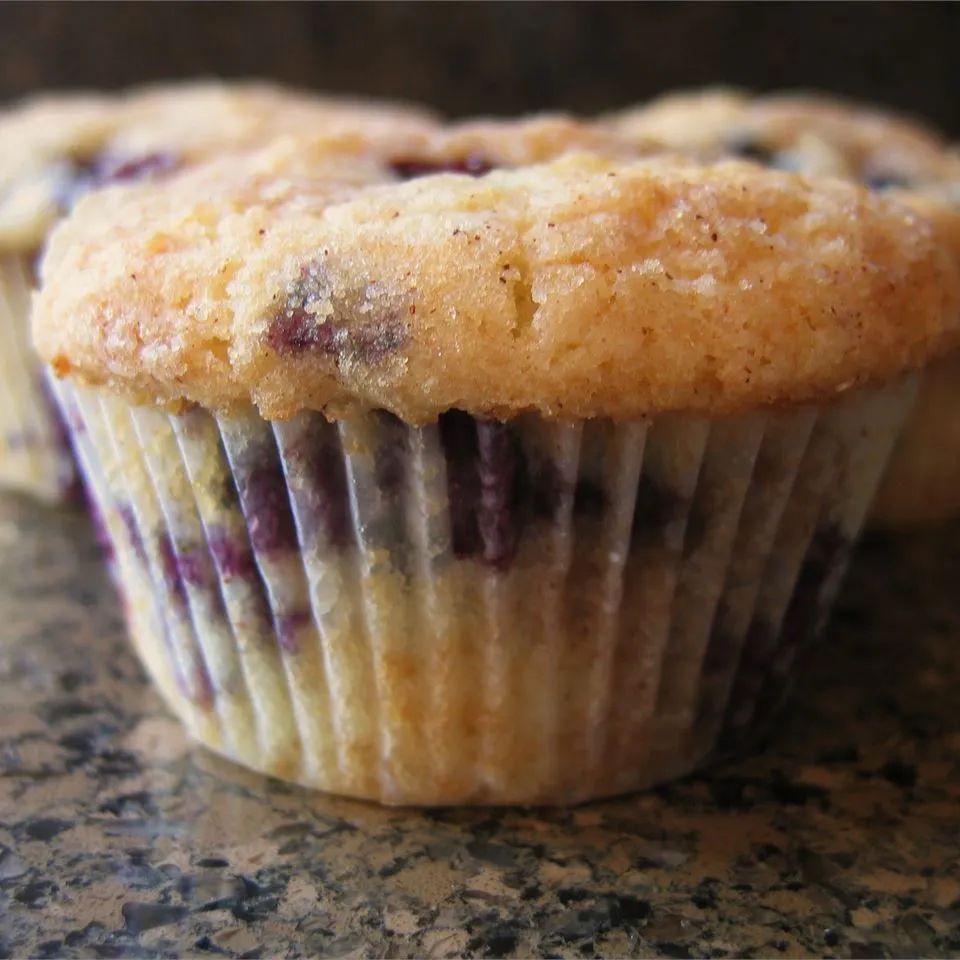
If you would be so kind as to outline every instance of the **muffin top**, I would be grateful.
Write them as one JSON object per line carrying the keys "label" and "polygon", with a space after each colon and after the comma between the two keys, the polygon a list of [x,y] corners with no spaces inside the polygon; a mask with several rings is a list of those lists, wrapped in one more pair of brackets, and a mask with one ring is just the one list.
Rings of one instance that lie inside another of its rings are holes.
{"label": "muffin top", "polygon": [[220,151],[262,145],[281,133],[301,130],[355,150],[385,141],[390,143],[419,142],[435,125],[426,110],[318,97],[265,84],[204,82],[145,87],[112,97],[92,94],[49,95],[28,100],[0,114],[0,250],[31,252],[40,247],[49,228],[86,190],[114,182],[157,178]]}
{"label": "muffin top", "polygon": [[605,119],[604,124],[611,133],[649,147],[651,142],[703,158],[739,157],[783,169],[855,179],[876,192],[891,194],[934,221],[942,239],[960,260],[960,156],[939,133],[916,120],[853,102],[812,94],[787,92],[754,97],[734,90],[718,88],[664,96],[645,106],[627,110]]}
{"label": "muffin top", "polygon": [[224,156],[173,173],[161,183],[120,184],[87,195],[52,236],[34,316],[35,343],[58,375],[108,386],[139,402],[195,402],[220,411],[253,400],[266,418],[284,418],[308,408],[336,417],[371,408],[387,408],[412,423],[428,422],[450,407],[497,418],[533,410],[551,418],[634,417],[665,411],[727,412],[775,403],[826,399],[855,385],[893,377],[957,342],[960,317],[957,266],[936,246],[930,225],[909,210],[850,183],[767,169],[739,161],[707,164],[667,157],[632,159],[620,135],[566,118],[549,117],[517,122],[478,122],[434,131],[418,140],[351,154],[323,139],[288,135],[259,150]]}

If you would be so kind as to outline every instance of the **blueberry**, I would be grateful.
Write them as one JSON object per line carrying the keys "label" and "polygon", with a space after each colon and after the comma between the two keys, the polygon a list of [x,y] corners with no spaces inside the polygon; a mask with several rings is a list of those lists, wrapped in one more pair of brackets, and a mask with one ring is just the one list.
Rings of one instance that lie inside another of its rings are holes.
{"label": "blueberry", "polygon": [[254,570],[254,561],[246,540],[232,536],[222,527],[215,525],[208,532],[208,542],[211,553],[222,576],[226,578],[243,577],[250,577]]}
{"label": "blueberry", "polygon": [[507,425],[494,421],[479,421],[477,426],[480,490],[480,510],[478,522],[482,545],[482,559],[500,571],[509,567],[517,551],[520,532],[518,485],[523,479],[522,454],[517,440]]}
{"label": "blueberry", "polygon": [[279,463],[272,450],[268,453],[264,452],[253,467],[240,473],[238,485],[240,497],[254,549],[260,552],[296,549],[297,537],[290,508],[287,485]]}
{"label": "blueberry", "polygon": [[314,416],[301,436],[283,452],[295,465],[295,472],[304,476],[305,481],[298,490],[298,502],[299,518],[308,539],[321,533],[327,544],[339,548],[345,547],[353,541],[351,515],[346,475],[340,442],[336,431],[319,414]]}
{"label": "blueberry", "polygon": [[182,607],[187,606],[187,597],[178,559],[174,544],[169,534],[164,532],[157,536],[157,546],[163,578],[168,591],[175,601]]}
{"label": "blueberry", "polygon": [[278,641],[280,646],[285,652],[294,653],[298,652],[298,636],[299,631],[313,622],[312,613],[308,610],[300,610],[285,614],[281,614],[276,617],[275,626]]}
{"label": "blueberry", "polygon": [[141,563],[146,563],[146,555],[143,541],[133,508],[128,504],[123,504],[116,508],[126,531],[127,537],[130,544]]}
{"label": "blueberry", "polygon": [[383,494],[392,497],[398,496],[406,484],[407,456],[407,428],[397,417],[386,411],[378,411],[376,415],[380,425],[380,429],[374,461],[374,472],[377,485]]}
{"label": "blueberry", "polygon": [[529,510],[533,517],[541,520],[552,521],[558,517],[562,503],[568,487],[557,465],[552,459],[544,458],[530,469],[530,474],[527,479],[529,489],[523,492],[523,499],[529,502]]}
{"label": "blueberry", "polygon": [[644,472],[639,479],[632,526],[632,542],[637,545],[650,545],[662,542],[665,529],[673,522],[681,517],[687,506],[687,502],[669,487]]}
{"label": "blueberry", "polygon": [[[403,347],[408,333],[398,310],[387,309],[371,301],[365,291],[340,292],[323,263],[315,261],[303,266],[299,275],[284,294],[282,309],[271,317],[265,336],[265,343],[279,356],[293,356],[308,353],[332,357],[338,363],[346,358],[373,366]],[[319,306],[332,307],[332,315],[321,314],[312,309]]]}
{"label": "blueberry", "polygon": [[177,553],[176,558],[178,572],[183,581],[197,587],[205,587],[210,585],[211,579],[209,556],[205,547],[200,546],[182,550]]}
{"label": "blueberry", "polygon": [[881,192],[890,189],[909,189],[913,186],[909,177],[895,172],[875,171],[866,173],[863,178],[864,185],[873,192]]}
{"label": "blueberry", "polygon": [[776,151],[763,143],[756,135],[746,132],[736,132],[726,140],[725,147],[726,151],[732,156],[765,165],[774,165]]}
{"label": "blueberry", "polygon": [[149,179],[155,179],[175,172],[181,164],[180,160],[174,153],[157,151],[152,153],[131,157],[126,157],[103,155],[96,160],[92,167],[94,186],[100,186],[137,182]]}
{"label": "blueberry", "polygon": [[480,548],[480,535],[477,520],[480,496],[479,479],[477,469],[477,424],[472,416],[457,410],[450,410],[439,417],[439,430],[446,461],[452,544],[454,555],[460,558],[476,556]]}
{"label": "blueberry", "polygon": [[593,519],[599,518],[607,508],[608,504],[607,494],[599,484],[589,478],[583,477],[578,480],[574,492],[574,503],[573,508],[575,516],[580,516]]}
{"label": "blueberry", "polygon": [[117,184],[125,184],[156,179],[174,172],[180,165],[180,159],[172,153],[160,151],[136,156],[99,155],[85,160],[77,159],[72,162],[58,198],[59,203],[64,212],[70,211],[83,195],[92,190]]}
{"label": "blueberry", "polygon": [[472,176],[480,176],[494,170],[494,165],[480,154],[472,153],[460,158],[442,161],[419,159],[411,157],[394,158],[389,164],[391,170],[399,179],[408,180],[440,173],[460,173]]}

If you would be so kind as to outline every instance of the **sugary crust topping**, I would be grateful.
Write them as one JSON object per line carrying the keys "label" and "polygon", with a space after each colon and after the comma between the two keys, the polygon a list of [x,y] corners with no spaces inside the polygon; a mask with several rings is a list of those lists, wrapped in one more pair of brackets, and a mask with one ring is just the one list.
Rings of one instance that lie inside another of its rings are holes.
{"label": "sugary crust topping", "polygon": [[[934,219],[948,244],[960,234],[960,160],[941,135],[919,121],[859,104],[813,94],[785,93],[752,97],[744,93],[725,89],[710,89],[664,96],[648,105],[607,117],[604,125],[615,135],[644,144],[659,143],[665,149],[678,150],[709,159],[733,155],[809,174],[832,175],[858,180],[877,192],[895,192],[899,199]],[[960,259],[960,245],[953,245],[954,254]]]}
{"label": "sugary crust topping", "polygon": [[0,115],[0,250],[32,251],[40,246],[48,229],[87,187],[112,176],[162,172],[207,158],[220,151],[257,147],[284,133],[301,131],[312,136],[322,136],[343,149],[358,150],[382,143],[415,145],[431,135],[436,125],[427,111],[310,95],[265,84],[207,82],[139,88],[113,97],[90,95],[47,96],[27,101]]}
{"label": "sugary crust topping", "polygon": [[736,155],[765,160],[769,165],[811,173],[833,174],[866,180],[883,177],[937,181],[940,177],[947,144],[940,135],[920,122],[863,105],[814,94],[784,93],[753,97],[738,91],[721,88],[668,95],[647,105],[622,111],[604,119],[603,125],[616,135],[677,150],[696,151],[709,157]]}
{"label": "sugary crust topping", "polygon": [[[284,418],[308,407],[339,417],[355,409],[388,408],[410,422],[428,422],[450,407],[497,417],[534,409],[549,417],[633,417],[672,409],[717,413],[776,403],[823,399],[863,382],[888,379],[955,344],[960,320],[957,267],[936,248],[929,225],[902,207],[838,180],[818,181],[742,163],[704,165],[665,158],[633,161],[586,152],[478,176],[440,173],[397,184],[391,162],[373,154],[351,157],[299,138],[286,138],[252,154],[221,158],[166,179],[162,189],[146,184],[104,190],[86,197],[52,238],[35,312],[35,340],[57,374],[112,387],[139,401],[192,401],[217,410],[252,399],[267,418]],[[491,155],[503,154],[501,126],[452,132]]]}

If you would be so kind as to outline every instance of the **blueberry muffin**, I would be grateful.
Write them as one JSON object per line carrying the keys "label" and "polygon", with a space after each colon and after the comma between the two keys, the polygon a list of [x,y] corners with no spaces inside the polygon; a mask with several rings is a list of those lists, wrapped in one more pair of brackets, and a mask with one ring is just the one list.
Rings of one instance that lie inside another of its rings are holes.
{"label": "blueberry muffin", "polygon": [[[643,108],[628,111],[609,119],[608,130],[649,147],[651,142],[704,157],[737,156],[770,166],[856,179],[877,192],[889,195],[930,219],[937,229],[942,244],[960,261],[960,159],[939,134],[918,122],[868,107],[814,95],[786,94],[752,97],[728,89],[669,95]],[[923,378],[918,400],[893,455],[872,512],[873,523],[890,525],[942,519],[960,514],[960,360],[950,356],[931,366]]]}
{"label": "blueberry muffin", "polygon": [[433,127],[427,114],[346,101],[326,100],[263,85],[205,83],[142,89],[114,97],[91,95],[46,96],[12,107],[0,115],[0,313],[0,488],[15,488],[52,501],[68,490],[72,467],[58,423],[53,415],[29,344],[27,314],[34,267],[49,229],[85,191],[113,183],[162,178],[173,170],[216,152],[264,143],[285,130],[315,130],[340,148],[353,150],[382,141],[417,142]]}
{"label": "blueberry muffin", "polygon": [[921,368],[960,337],[958,274],[922,218],[852,185],[732,163],[630,158],[608,131],[560,118],[449,127],[402,152],[347,156],[299,136],[173,174],[162,183],[123,185],[85,197],[52,236],[35,305],[33,329],[110,539],[134,644],[170,705],[200,742],[252,768],[325,790],[392,803],[566,803],[639,788],[683,774],[740,740],[778,704],[796,652],[824,619]]}

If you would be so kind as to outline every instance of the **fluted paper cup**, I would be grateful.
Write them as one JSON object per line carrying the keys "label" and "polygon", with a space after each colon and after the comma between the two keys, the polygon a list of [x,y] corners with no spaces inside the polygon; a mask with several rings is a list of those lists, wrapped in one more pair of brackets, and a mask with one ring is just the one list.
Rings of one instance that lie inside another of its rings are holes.
{"label": "fluted paper cup", "polygon": [[890,527],[943,520],[960,514],[960,352],[955,352],[928,365],[923,373],[916,400],[896,443],[869,518],[872,524]]}
{"label": "fluted paper cup", "polygon": [[73,477],[73,467],[67,443],[46,389],[41,366],[30,343],[28,322],[31,288],[32,265],[27,257],[0,252],[0,488],[28,493],[44,500],[53,501],[60,499],[69,491]]}
{"label": "fluted paper cup", "polygon": [[271,425],[250,409],[227,416],[134,407],[106,393],[61,382],[56,388],[75,447],[110,538],[134,643],[173,710],[200,742],[250,767],[324,790],[394,803],[565,803],[642,788],[681,775],[739,742],[779,704],[797,654],[822,625],[915,385],[912,377],[882,389],[855,390],[828,406],[786,408],[714,420],[672,414],[626,424],[605,420],[553,424],[530,414],[501,424],[450,411],[434,425],[416,428],[378,412],[332,424],[313,412]]}

